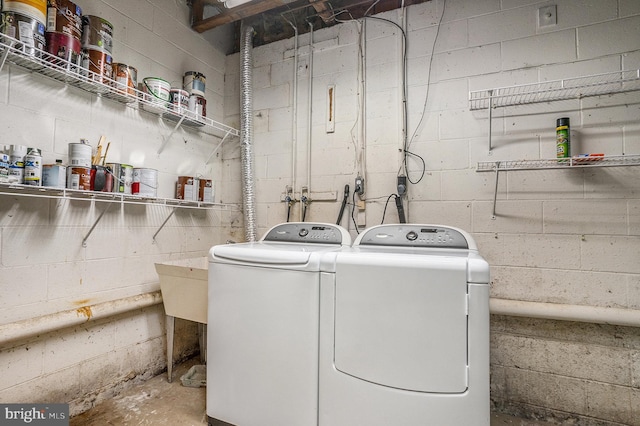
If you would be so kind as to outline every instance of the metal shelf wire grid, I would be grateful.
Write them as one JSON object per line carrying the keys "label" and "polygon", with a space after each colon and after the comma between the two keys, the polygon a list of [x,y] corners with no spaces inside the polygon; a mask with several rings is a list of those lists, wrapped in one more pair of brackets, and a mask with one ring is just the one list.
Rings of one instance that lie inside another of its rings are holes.
{"label": "metal shelf wire grid", "polygon": [[587,76],[521,85],[474,91],[469,92],[470,109],[475,110],[528,104],[581,98],[590,96],[605,95],[640,90],[640,69],[635,70],[619,71]]}
{"label": "metal shelf wire grid", "polygon": [[145,111],[159,115],[163,118],[187,127],[198,128],[201,132],[220,137],[231,135],[238,137],[240,132],[236,129],[208,118],[197,115],[192,111],[182,108],[174,109],[164,102],[153,101],[149,94],[107,77],[100,75],[78,65],[53,55],[49,53],[27,45],[20,41],[0,33],[0,72],[7,61],[23,68],[72,86],[114,101],[132,106],[139,105]]}
{"label": "metal shelf wire grid", "polygon": [[563,159],[516,160],[495,161],[487,162],[478,162],[476,171],[479,172],[527,170],[560,169],[595,167],[636,166],[640,164],[640,155],[627,155],[625,156],[602,156],[580,157],[574,157]]}

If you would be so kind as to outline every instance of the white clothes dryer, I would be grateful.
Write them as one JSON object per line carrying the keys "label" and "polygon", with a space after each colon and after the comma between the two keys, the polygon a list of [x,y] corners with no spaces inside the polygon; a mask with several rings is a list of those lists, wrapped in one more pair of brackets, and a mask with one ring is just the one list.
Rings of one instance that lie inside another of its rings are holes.
{"label": "white clothes dryer", "polygon": [[325,272],[322,276],[320,300],[319,426],[488,426],[490,422],[489,377],[489,265],[478,253],[476,244],[469,234],[459,229],[437,225],[401,224],[375,226],[364,231],[355,240],[351,250],[325,254]]}
{"label": "white clothes dryer", "polygon": [[284,223],[269,230],[260,242],[213,246],[209,252],[208,323],[206,409],[209,425],[264,426],[306,426],[317,425],[318,390],[318,362],[320,261],[324,253],[341,250],[351,245],[351,237],[341,226],[321,223]]}

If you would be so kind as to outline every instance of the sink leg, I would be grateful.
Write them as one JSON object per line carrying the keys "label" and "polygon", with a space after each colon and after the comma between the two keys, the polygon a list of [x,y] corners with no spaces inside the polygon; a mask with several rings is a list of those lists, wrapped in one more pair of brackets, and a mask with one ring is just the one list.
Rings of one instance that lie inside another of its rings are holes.
{"label": "sink leg", "polygon": [[166,318],[166,325],[167,347],[167,366],[168,382],[171,383],[172,381],[173,354],[174,337],[174,333],[175,317],[167,315]]}
{"label": "sink leg", "polygon": [[207,356],[207,325],[202,323],[198,323],[199,340],[200,356],[200,360],[202,364],[206,364]]}

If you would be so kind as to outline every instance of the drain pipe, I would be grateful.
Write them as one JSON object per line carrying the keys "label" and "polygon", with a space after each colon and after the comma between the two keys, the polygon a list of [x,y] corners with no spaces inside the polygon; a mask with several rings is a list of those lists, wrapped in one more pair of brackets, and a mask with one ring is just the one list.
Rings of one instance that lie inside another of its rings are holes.
{"label": "drain pipe", "polygon": [[640,310],[602,307],[578,305],[561,304],[490,298],[490,310],[491,314],[499,315],[546,319],[564,321],[570,321],[634,327],[640,327]]}
{"label": "drain pipe", "polygon": [[252,147],[253,139],[253,119],[252,84],[252,40],[254,29],[250,26],[243,28],[241,42],[241,51],[240,55],[241,61],[241,151],[242,182],[243,198],[243,205],[245,232],[245,240],[248,242],[253,242],[257,240],[255,195],[255,187],[253,167],[253,151]]}
{"label": "drain pipe", "polygon": [[160,290],[155,292],[147,293],[97,304],[59,312],[6,324],[0,325],[0,347],[3,347],[9,343],[24,340],[66,328],[80,325],[136,310],[142,309],[162,303],[162,298]]}
{"label": "drain pipe", "polygon": [[314,45],[314,28],[312,23],[308,22],[310,31],[309,52],[309,68],[308,91],[308,106],[307,129],[307,153],[306,166],[307,170],[306,179],[307,196],[303,204],[301,201],[301,208],[304,207],[302,217],[306,216],[306,212],[309,205],[309,201],[311,194],[311,159],[312,137],[312,98],[313,92],[312,88],[313,78],[313,67]]}

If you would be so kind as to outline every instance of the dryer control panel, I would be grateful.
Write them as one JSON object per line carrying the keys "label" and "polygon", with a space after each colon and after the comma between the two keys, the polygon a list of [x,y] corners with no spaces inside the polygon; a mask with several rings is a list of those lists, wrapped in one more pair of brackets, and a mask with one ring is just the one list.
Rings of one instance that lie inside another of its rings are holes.
{"label": "dryer control panel", "polygon": [[454,228],[437,225],[399,224],[395,225],[382,225],[370,228],[358,237],[353,245],[370,246],[423,247],[433,248],[434,247],[443,248],[469,249],[470,245],[468,240],[471,237],[463,235],[463,231]]}
{"label": "dryer control panel", "polygon": [[347,231],[336,225],[322,223],[300,222],[291,222],[278,225],[269,230],[262,240],[265,241],[276,242],[299,243],[316,243],[346,245],[350,245],[350,237]]}

